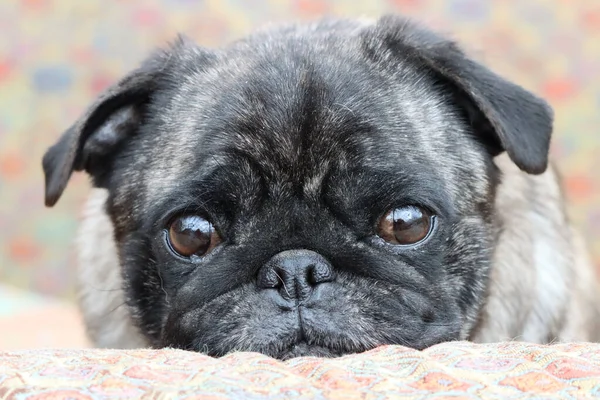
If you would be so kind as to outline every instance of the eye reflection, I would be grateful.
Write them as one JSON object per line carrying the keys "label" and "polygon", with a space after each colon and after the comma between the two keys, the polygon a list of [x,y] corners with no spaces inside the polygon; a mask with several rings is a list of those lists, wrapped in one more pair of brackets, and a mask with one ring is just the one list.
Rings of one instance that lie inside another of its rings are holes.
{"label": "eye reflection", "polygon": [[169,226],[168,235],[169,244],[172,250],[179,255],[185,257],[189,257],[193,255],[200,256],[207,254],[216,246],[221,242],[221,238],[215,230],[213,225],[205,218],[195,215],[177,217]]}
{"label": "eye reflection", "polygon": [[389,243],[403,245],[408,245],[417,243],[425,239],[428,235],[432,226],[431,221],[432,217],[430,213],[423,208],[416,206],[406,206],[392,209],[380,219],[377,229],[378,235]]}

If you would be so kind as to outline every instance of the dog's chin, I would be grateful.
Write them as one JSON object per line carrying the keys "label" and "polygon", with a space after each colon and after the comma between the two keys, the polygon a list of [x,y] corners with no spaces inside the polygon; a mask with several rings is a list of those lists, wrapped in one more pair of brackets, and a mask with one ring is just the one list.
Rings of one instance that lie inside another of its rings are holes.
{"label": "dog's chin", "polygon": [[376,339],[365,341],[364,343],[350,342],[343,339],[336,341],[314,341],[304,338],[294,341],[282,349],[280,345],[273,346],[272,348],[260,350],[262,353],[271,357],[282,360],[286,360],[299,357],[309,357],[334,358],[352,354],[360,353],[371,350],[377,347],[387,345],[403,345],[418,350],[422,350],[438,343],[457,340],[460,338],[457,332],[449,332],[442,337],[431,338],[411,343],[401,341],[388,341],[384,340],[378,341]]}
{"label": "dog's chin", "polygon": [[[332,327],[329,320],[320,325],[312,323],[300,324],[279,324],[276,329],[267,329],[259,331],[247,327],[241,331],[253,332],[242,336],[237,332],[214,332],[194,337],[189,329],[172,329],[166,328],[168,338],[163,337],[160,347],[172,347],[201,352],[213,357],[219,357],[238,351],[257,352],[276,359],[285,360],[300,357],[334,358],[346,355],[360,353],[385,345],[400,345],[420,350],[438,343],[460,339],[460,320],[456,319],[453,323],[440,324],[412,329],[393,329],[389,331],[372,326],[368,329],[371,333],[361,332],[351,322],[345,327]],[[363,326],[367,320],[362,320]]]}
{"label": "dog's chin", "polygon": [[209,355],[217,357],[237,351],[242,351],[257,352],[275,359],[284,360],[300,357],[336,358],[346,355],[359,353],[370,350],[386,343],[371,343],[370,345],[355,343],[350,343],[343,340],[333,341],[313,340],[295,335],[285,340],[254,346],[251,345],[246,348],[220,348],[218,347],[210,349],[200,345],[195,351],[205,352]]}
{"label": "dog's chin", "polygon": [[359,353],[372,349],[380,344],[384,344],[384,342],[370,341],[367,340],[363,343],[357,339],[353,343],[341,335],[332,335],[332,337],[326,338],[312,337],[308,335],[299,326],[299,330],[293,335],[288,338],[264,347],[260,349],[260,352],[273,358],[284,360],[299,357],[310,357],[333,358],[345,355]]}
{"label": "dog's chin", "polygon": [[300,357],[323,357],[330,358],[337,357],[353,352],[336,350],[325,347],[308,343],[303,341],[292,344],[289,348],[272,355],[270,356],[284,361],[290,359]]}

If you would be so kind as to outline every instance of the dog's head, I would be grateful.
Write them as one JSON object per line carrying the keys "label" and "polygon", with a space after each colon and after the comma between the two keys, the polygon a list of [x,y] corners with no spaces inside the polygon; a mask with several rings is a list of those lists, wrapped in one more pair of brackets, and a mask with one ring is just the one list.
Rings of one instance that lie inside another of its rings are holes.
{"label": "dog's head", "polygon": [[221,355],[233,350],[256,351],[282,358],[303,354],[334,355],[361,351],[383,344],[400,344],[418,348],[468,336],[484,298],[494,238],[494,191],[499,177],[492,158],[504,151],[524,171],[535,174],[545,171],[552,123],[551,111],[544,102],[466,57],[454,44],[398,17],[384,17],[375,24],[338,20],[260,32],[216,52],[203,49],[182,39],[165,51],[154,54],[140,67],[104,93],[45,156],[46,202],[50,207],[58,200],[73,170],[87,170],[96,186],[109,189],[107,211],[114,225],[130,312],[142,331],[155,346],[173,346]]}

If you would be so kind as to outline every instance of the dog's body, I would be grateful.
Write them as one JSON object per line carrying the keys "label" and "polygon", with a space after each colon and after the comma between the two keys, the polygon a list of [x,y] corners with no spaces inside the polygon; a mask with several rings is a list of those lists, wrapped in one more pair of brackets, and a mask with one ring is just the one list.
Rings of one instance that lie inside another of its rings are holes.
{"label": "dog's body", "polygon": [[544,102],[469,59],[453,44],[400,18],[388,17],[376,22],[337,20],[260,32],[219,52],[211,52],[182,41],[148,61],[106,93],[45,157],[47,205],[54,205],[73,170],[87,170],[97,187],[88,202],[78,238],[80,304],[94,344],[105,347],[175,346],[220,355],[235,350],[252,350],[282,358],[300,355],[339,355],[392,343],[421,348],[446,340],[468,339],[476,341],[524,340],[543,343],[558,340],[598,340],[599,295],[592,265],[567,218],[556,171],[546,168],[552,121],[552,113]]}

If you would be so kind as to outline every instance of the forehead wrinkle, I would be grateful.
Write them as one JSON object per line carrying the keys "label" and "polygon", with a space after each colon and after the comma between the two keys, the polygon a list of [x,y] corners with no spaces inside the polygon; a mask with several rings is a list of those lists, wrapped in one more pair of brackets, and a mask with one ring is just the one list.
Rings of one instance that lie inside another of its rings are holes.
{"label": "forehead wrinkle", "polygon": [[204,180],[226,164],[226,158],[221,155],[215,154],[202,159],[201,164],[192,156],[188,156],[191,161],[186,164],[178,162],[182,159],[174,156],[171,160],[167,156],[159,163],[155,161],[153,167],[149,169],[145,179],[146,185],[146,189],[145,206],[148,208],[164,199],[165,193],[171,193],[183,190],[188,191],[192,189],[189,185],[190,179],[199,182]]}
{"label": "forehead wrinkle", "polygon": [[[419,153],[420,157],[427,159],[427,163],[433,166],[435,171],[441,171],[442,181],[455,203],[464,196],[465,190],[464,186],[459,182],[465,179],[465,164],[470,171],[477,170],[482,172],[486,169],[484,156],[476,149],[477,145],[471,140],[467,139],[469,133],[462,118],[457,111],[448,101],[447,95],[435,82],[430,76],[415,71],[411,71],[409,67],[402,82],[402,96],[399,96],[399,106],[410,122],[413,137],[419,145],[411,147]],[[488,181],[480,177],[473,179],[469,176],[476,189],[477,195],[484,195],[488,189]]]}
{"label": "forehead wrinkle", "polygon": [[[378,142],[364,134],[360,139],[353,135],[330,137],[326,131],[309,149],[302,149],[294,139],[299,135],[293,128],[298,122],[294,116],[304,101],[300,70],[296,67],[298,61],[289,55],[297,51],[284,45],[283,52],[264,48],[261,54],[238,55],[229,52],[227,57],[221,55],[218,62],[205,70],[188,75],[174,95],[169,105],[171,112],[160,112],[167,135],[161,144],[161,151],[170,156],[161,155],[154,160],[147,186],[149,191],[148,203],[161,196],[161,190],[175,187],[184,175],[191,173],[200,148],[234,140],[240,149],[245,150],[271,170],[271,176],[285,175],[303,178],[302,191],[315,193],[321,183],[327,167],[311,161],[337,156],[342,160],[356,155],[339,154],[322,145],[328,141],[337,143],[358,142],[371,158],[369,162],[390,163],[389,149],[385,154],[375,152]],[[375,82],[376,77],[364,73],[360,63],[355,67],[325,53],[315,58],[316,50],[311,50],[311,62],[318,62],[320,72],[339,98],[331,98],[331,103],[317,105],[321,115],[317,123],[325,132],[329,126],[342,125],[344,121],[338,109],[343,108],[347,114],[361,113],[363,120],[386,124],[399,135],[388,140],[398,143],[399,152],[409,160],[423,162],[424,158],[441,173],[447,192],[451,193],[453,200],[461,197],[461,186],[447,183],[457,181],[461,164],[467,162],[477,165],[484,163],[476,151],[457,152],[457,142],[461,141],[468,146],[461,124],[448,122],[456,119],[440,94],[433,90],[431,79],[401,62],[396,71],[401,77],[389,75]],[[230,99],[237,101],[226,105],[241,116],[248,116],[249,102],[240,97],[240,84],[245,81],[253,84],[255,89],[259,78],[268,97],[281,111],[257,109],[259,127],[263,134],[250,137],[235,131],[235,125],[229,125],[232,129],[215,130],[215,121],[232,123],[222,112],[223,101]],[[364,79],[361,87],[371,84],[372,93],[362,94],[356,91],[344,91],[344,80],[359,80]],[[335,67],[338,63],[346,74],[341,74]],[[311,168],[300,168],[302,163],[311,164]],[[185,163],[176,161],[188,158],[193,162]],[[321,157],[311,153],[317,147]],[[312,45],[303,44],[303,52]],[[274,60],[273,55],[281,56],[281,60]],[[332,105],[337,106],[337,112],[331,110]]]}
{"label": "forehead wrinkle", "polygon": [[459,195],[448,182],[454,182],[456,178],[453,168],[448,168],[447,160],[439,154],[447,137],[448,126],[451,116],[446,112],[447,107],[443,102],[440,95],[432,91],[424,81],[421,75],[415,74],[410,78],[417,78],[404,81],[408,84],[402,85],[401,96],[398,96],[398,105],[409,122],[411,131],[409,137],[417,143],[416,147],[413,143],[409,148],[418,153],[419,158],[426,159],[428,164],[434,166],[433,171],[442,171],[445,179],[441,180],[445,187],[445,191],[451,194],[453,202]]}
{"label": "forehead wrinkle", "polygon": [[[292,80],[285,72],[281,75],[279,69],[267,71],[263,76],[269,76],[269,82],[261,86],[254,83],[245,86],[242,91],[243,95],[238,98],[239,104],[232,108],[234,121],[229,123],[236,138],[234,147],[252,158],[254,162],[260,165],[267,178],[283,176],[292,181],[296,181],[318,176],[323,168],[315,161],[324,159],[316,154],[317,144],[331,140],[323,132],[327,123],[325,115],[329,110],[323,102],[326,96],[322,84],[316,81],[310,67],[297,68]],[[278,101],[272,101],[271,93],[277,93]],[[327,153],[327,149],[317,149]]]}
{"label": "forehead wrinkle", "polygon": [[[158,126],[155,130],[164,132],[153,144],[152,154],[149,158],[149,169],[146,179],[145,187],[147,192],[146,203],[150,204],[161,197],[165,191],[174,190],[186,176],[195,172],[201,152],[209,143],[205,140],[206,133],[211,131],[213,120],[219,115],[210,115],[208,111],[215,108],[223,92],[223,83],[237,78],[236,64],[221,57],[219,61],[199,70],[190,71],[186,74],[178,76],[179,82],[168,94],[168,99],[161,109],[150,110],[150,114],[156,119]],[[207,162],[218,162],[214,159]]]}
{"label": "forehead wrinkle", "polygon": [[[151,154],[148,158],[148,171],[145,176],[146,200],[147,206],[162,197],[165,192],[175,190],[181,183],[182,179],[192,173],[197,160],[196,156],[203,134],[202,126],[203,118],[197,118],[206,102],[210,101],[208,96],[197,90],[197,83],[193,84],[189,79],[183,81],[176,91],[171,91],[167,102],[159,109],[149,110],[156,120],[156,131],[166,132],[151,142],[152,144]],[[199,110],[191,113],[190,110]]]}
{"label": "forehead wrinkle", "polygon": [[[199,140],[190,140],[203,135],[199,132],[211,132],[215,120],[224,119],[223,115],[218,110],[224,94],[238,92],[232,96],[234,101],[246,100],[239,97],[240,82],[256,82],[257,70],[263,71],[258,76],[267,76],[268,84],[263,86],[269,98],[277,97],[273,103],[277,105],[283,105],[284,110],[277,113],[272,110],[257,110],[260,125],[259,129],[275,131],[270,135],[261,135],[251,138],[238,134],[237,141],[239,148],[255,150],[255,156],[271,162],[277,156],[286,162],[284,169],[293,172],[301,161],[312,158],[309,152],[304,151],[293,141],[298,120],[294,115],[299,113],[302,107],[307,101],[306,94],[311,95],[315,93],[303,93],[303,84],[310,83],[311,74],[305,71],[316,61],[312,44],[304,43],[301,50],[290,49],[287,45],[282,47],[283,52],[277,62],[272,58],[273,49],[264,49],[261,55],[243,56],[227,53],[230,57],[220,54],[217,61],[200,71],[187,75],[170,101],[169,108],[175,112],[158,113],[163,116],[163,124],[170,137],[162,143],[165,153],[174,154],[178,150],[186,154],[193,151]],[[165,167],[168,176],[152,177],[158,183],[149,197],[155,198],[162,187],[172,187],[183,173],[173,164],[175,157],[165,159],[160,157],[155,167]],[[248,115],[248,101],[242,101],[236,106],[235,102],[227,104],[242,118]],[[328,75],[328,80],[335,85],[340,83]],[[317,171],[312,181],[314,185],[320,172]],[[299,62],[306,66],[301,69],[295,68]],[[331,73],[331,68],[322,68],[323,72]],[[274,169],[282,170],[281,166],[273,165]],[[232,132],[223,132],[224,136],[235,132],[235,128]]]}

